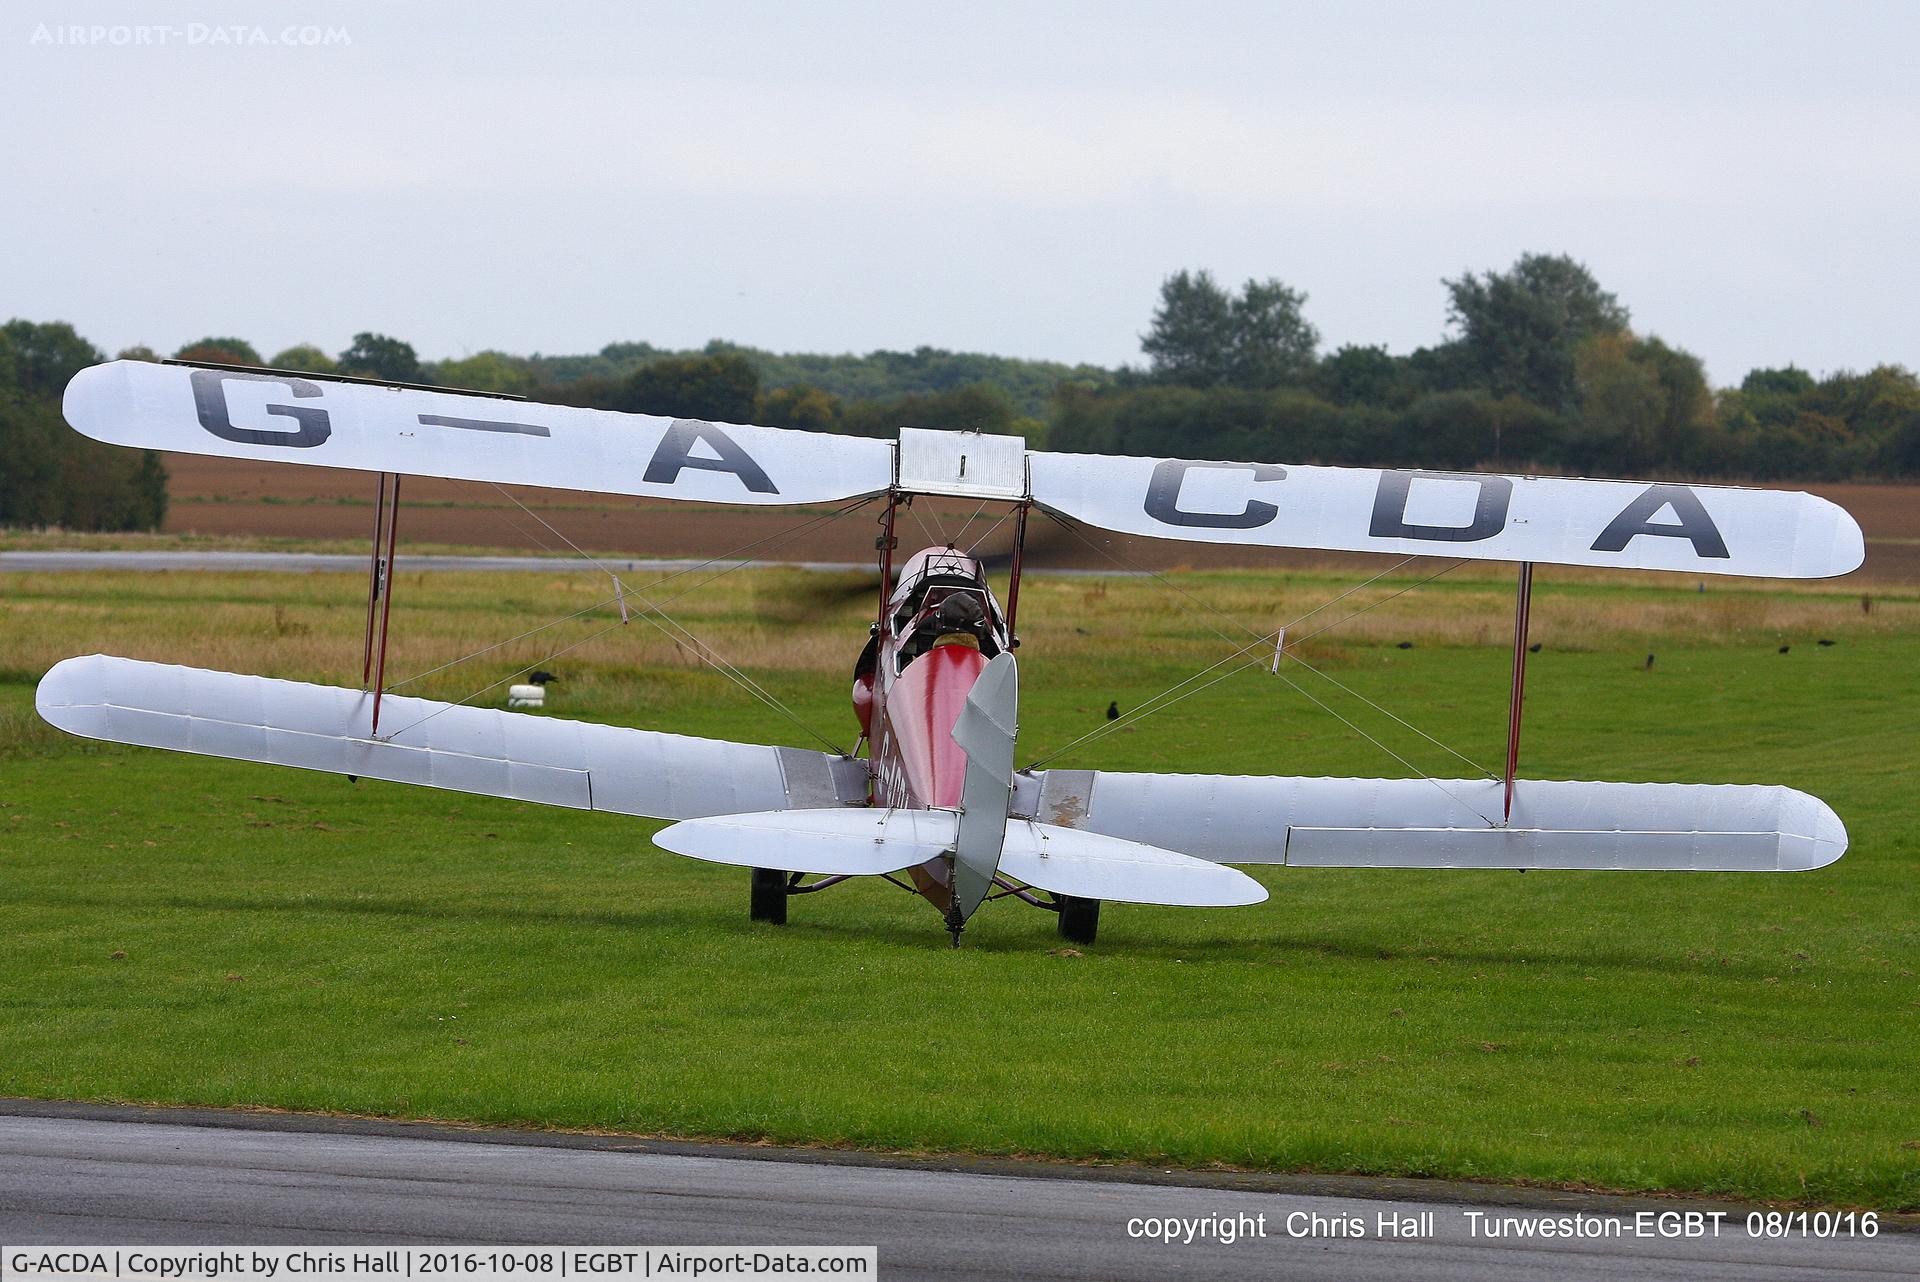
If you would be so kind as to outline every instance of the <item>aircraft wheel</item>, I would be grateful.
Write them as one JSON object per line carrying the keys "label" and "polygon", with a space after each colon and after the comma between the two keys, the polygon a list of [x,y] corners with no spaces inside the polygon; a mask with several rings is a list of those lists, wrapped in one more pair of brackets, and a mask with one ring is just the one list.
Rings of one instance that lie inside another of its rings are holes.
{"label": "aircraft wheel", "polygon": [[750,908],[751,920],[783,926],[787,920],[787,890],[788,874],[783,870],[754,868],[752,872]]}
{"label": "aircraft wheel", "polygon": [[1063,939],[1076,944],[1093,944],[1096,936],[1101,904],[1101,900],[1069,896],[1058,896],[1059,909],[1058,932]]}

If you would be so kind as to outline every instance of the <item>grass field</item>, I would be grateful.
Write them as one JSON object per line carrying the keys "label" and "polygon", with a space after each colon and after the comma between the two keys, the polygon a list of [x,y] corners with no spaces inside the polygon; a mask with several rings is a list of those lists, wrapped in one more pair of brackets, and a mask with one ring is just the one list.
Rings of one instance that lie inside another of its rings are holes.
{"label": "grass field", "polygon": [[[796,901],[784,931],[746,921],[746,875],[657,852],[644,822],[69,740],[31,715],[32,684],[56,658],[95,650],[315,680],[357,679],[364,587],[354,575],[8,575],[0,679],[0,1092],[37,1096],[274,1107],[669,1134],[1165,1163],[1441,1175],[1920,1210],[1920,931],[1916,890],[1920,594],[1768,585],[1542,574],[1523,770],[1541,777],[1787,783],[1825,797],[1848,823],[1854,845],[1836,866],[1795,876],[1262,871],[1271,902],[1231,911],[1108,906],[1096,947],[1061,949],[1046,913],[992,904],[951,951],[934,909],[884,884],[860,882]],[[1270,629],[1352,586],[1352,578],[1243,572],[1181,576],[1196,605],[1147,580],[1031,579],[1023,593],[1022,759],[1050,750],[1217,659],[1237,625]],[[1466,567],[1308,641],[1312,665],[1486,764],[1503,751],[1510,586],[1501,567]],[[1404,768],[1262,670],[1240,674],[1061,761],[1068,765],[1252,773],[1405,774]],[[833,578],[751,570],[690,591],[670,608],[833,738],[852,739],[845,689],[867,596],[821,597]],[[550,661],[555,714],[767,742],[806,741],[638,620]],[[402,678],[605,598],[604,579],[524,575],[403,576],[390,669]],[[459,698],[609,624],[606,608],[404,689]],[[1293,677],[1428,772],[1464,768],[1302,668]],[[1402,578],[1315,615],[1295,636],[1407,584]]]}

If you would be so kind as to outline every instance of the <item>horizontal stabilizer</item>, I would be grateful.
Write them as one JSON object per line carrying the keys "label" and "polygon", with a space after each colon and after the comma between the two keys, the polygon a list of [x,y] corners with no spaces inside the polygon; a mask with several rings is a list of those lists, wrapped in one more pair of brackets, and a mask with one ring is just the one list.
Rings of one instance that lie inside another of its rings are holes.
{"label": "horizontal stabilizer", "polygon": [[1503,784],[1496,780],[1359,779],[1115,773],[1061,770],[1021,776],[1014,809],[1035,818],[1224,863],[1313,866],[1718,871],[1796,871],[1821,867],[1841,857],[1848,834],[1838,815],[1816,797],[1782,786],[1669,784],[1523,780],[1516,784],[1511,818],[1504,823]]}
{"label": "horizontal stabilizer", "polygon": [[1000,864],[1001,871],[1034,887],[1058,894],[1102,900],[1184,906],[1234,906],[1263,902],[1269,894],[1259,882],[1235,869],[1148,845],[1085,832],[1017,820],[1009,822]]}
{"label": "horizontal stabilizer", "polygon": [[955,827],[951,812],[901,809],[858,808],[841,810],[779,811],[719,816],[678,822],[656,834],[654,843],[674,853],[719,863],[831,875],[876,875],[894,872],[935,859],[951,848]]}
{"label": "horizontal stabilizer", "polygon": [[[654,837],[658,845],[677,853],[727,864],[827,874],[880,874],[917,865],[951,852],[959,830],[957,814],[947,809],[851,809],[834,811],[781,812],[722,816],[674,824]],[[1116,901],[1193,906],[1219,906],[1258,903],[1268,896],[1263,886],[1237,870],[1131,842],[1023,821],[1008,822],[999,871],[1032,886],[1054,893]]]}
{"label": "horizontal stabilizer", "polygon": [[72,734],[103,740],[434,787],[573,808],[669,819],[761,809],[840,805],[864,796],[864,765],[809,750],[742,744],[388,695],[382,703],[383,735],[370,738],[372,694],[357,690],[97,655],[67,659],[50,670],[38,686],[35,706],[44,720]]}

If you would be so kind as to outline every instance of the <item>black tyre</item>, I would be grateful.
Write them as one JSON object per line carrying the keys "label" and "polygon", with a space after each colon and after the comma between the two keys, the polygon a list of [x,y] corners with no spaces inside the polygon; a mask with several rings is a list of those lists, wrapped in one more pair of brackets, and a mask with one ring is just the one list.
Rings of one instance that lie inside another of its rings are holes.
{"label": "black tyre", "polygon": [[1102,900],[1069,896],[1058,896],[1058,931],[1061,938],[1075,944],[1091,944],[1095,941]]}
{"label": "black tyre", "polygon": [[787,892],[788,874],[781,870],[754,868],[751,872],[751,896],[750,905],[751,919],[756,922],[765,922],[776,925],[784,925],[787,920]]}

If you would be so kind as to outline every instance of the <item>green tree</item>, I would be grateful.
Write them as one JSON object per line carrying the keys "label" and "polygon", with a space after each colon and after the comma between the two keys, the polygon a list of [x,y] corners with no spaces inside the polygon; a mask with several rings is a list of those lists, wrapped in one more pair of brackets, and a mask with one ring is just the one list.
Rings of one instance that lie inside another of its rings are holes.
{"label": "green tree", "polygon": [[1455,390],[1428,394],[1413,401],[1399,416],[1395,425],[1396,460],[1400,465],[1462,470],[1495,456],[1497,434],[1495,400],[1482,391]]}
{"label": "green tree", "polygon": [[270,363],[274,368],[295,371],[322,374],[336,372],[337,362],[316,345],[303,343],[294,345],[275,354]]}
{"label": "green tree", "polygon": [[71,373],[96,361],[100,355],[65,325],[15,321],[0,329],[0,525],[112,530],[156,528],[165,515],[166,474],[157,454],[108,446],[72,431],[63,420],[59,395]]}
{"label": "green tree", "polygon": [[929,394],[911,394],[901,397],[852,402],[842,406],[841,429],[849,434],[893,438],[902,426],[942,430],[966,430],[997,434],[1011,434],[1018,414],[1010,398],[999,388],[985,384],[974,384]]}
{"label": "green tree", "polygon": [[1630,334],[1600,334],[1582,343],[1575,358],[1578,401],[1574,447],[1577,463],[1584,468],[1644,471],[1659,457],[1658,433],[1668,407],[1668,396],[1652,363],[1637,359]]}
{"label": "green tree", "polygon": [[435,381],[445,386],[522,395],[529,392],[534,382],[533,373],[524,359],[495,350],[486,350],[460,360],[440,362],[434,372]]}
{"label": "green tree", "polygon": [[1149,331],[1141,339],[1142,350],[1149,358],[1153,377],[1158,381],[1200,387],[1224,384],[1232,363],[1233,335],[1233,301],[1205,269],[1193,274],[1184,269],[1163,281],[1159,304],[1152,317]]}
{"label": "green tree", "polygon": [[1790,365],[1778,369],[1760,368],[1749,371],[1740,386],[1740,391],[1749,395],[1780,395],[1798,398],[1814,390],[1816,382],[1809,372]]}
{"label": "green tree", "polygon": [[1160,301],[1142,343],[1156,381],[1199,387],[1224,386],[1263,388],[1302,383],[1312,368],[1320,335],[1302,315],[1307,296],[1275,279],[1247,281],[1237,296],[1225,292],[1205,269],[1194,274],[1183,270],[1163,281]]}
{"label": "green tree", "polygon": [[1916,415],[1892,434],[1883,445],[1879,462],[1885,471],[1893,474],[1911,476],[1920,475],[1920,415]]}
{"label": "green tree", "polygon": [[133,360],[149,362],[157,362],[161,359],[154,350],[143,344],[138,344],[121,350],[116,354],[115,359],[120,360]]}
{"label": "green tree", "polygon": [[675,357],[658,360],[637,369],[620,384],[609,408],[630,412],[732,423],[751,422],[759,391],[759,379],[751,364],[741,356],[731,353],[709,356]]}
{"label": "green tree", "polygon": [[14,369],[13,382],[28,392],[57,398],[75,373],[104,359],[103,354],[76,333],[71,325],[64,322],[37,323],[15,318],[0,329],[7,341]]}
{"label": "green tree", "polygon": [[198,363],[260,365],[262,361],[256,349],[244,339],[216,336],[203,338],[184,345],[174,353],[174,359]]}
{"label": "green tree", "polygon": [[1698,358],[1655,337],[1639,338],[1625,332],[1594,335],[1578,347],[1575,360],[1579,404],[1570,445],[1573,461],[1582,468],[1644,472],[1657,469],[1691,470],[1716,466],[1722,451],[1714,398]]}
{"label": "green tree", "polygon": [[0,392],[0,526],[43,527],[60,523],[63,481],[60,456],[64,427],[51,400],[8,389]]}
{"label": "green tree", "polygon": [[1230,381],[1237,386],[1261,388],[1300,385],[1313,370],[1319,339],[1318,330],[1304,319],[1303,310],[1308,295],[1289,288],[1275,278],[1263,282],[1248,280],[1233,303],[1234,356]]}
{"label": "green tree", "polygon": [[1653,335],[1634,341],[1631,357],[1651,369],[1663,392],[1664,402],[1649,463],[1657,467],[1693,467],[1701,457],[1701,450],[1713,430],[1715,413],[1714,398],[1701,361],[1693,354],[1670,345]]}
{"label": "green tree", "polygon": [[398,382],[414,382],[419,380],[421,371],[417,354],[411,345],[390,336],[362,331],[354,336],[352,345],[338,356],[339,372],[349,375]]}
{"label": "green tree", "polygon": [[834,431],[840,426],[841,406],[839,399],[820,389],[804,383],[770,390],[760,394],[754,412],[754,421],[767,426],[817,431]]}
{"label": "green tree", "polygon": [[1575,358],[1581,343],[1594,336],[1626,331],[1630,314],[1614,295],[1603,290],[1585,266],[1564,255],[1524,254],[1507,273],[1489,272],[1479,278],[1470,273],[1444,283],[1449,293],[1449,322],[1457,331],[1464,361],[1481,385],[1496,395],[1520,395],[1556,410],[1571,411],[1577,407],[1578,391]]}
{"label": "green tree", "polygon": [[1348,344],[1343,346],[1322,360],[1315,371],[1314,386],[1318,392],[1337,405],[1393,406],[1402,399],[1405,382],[1401,364],[1382,346],[1361,346]]}

